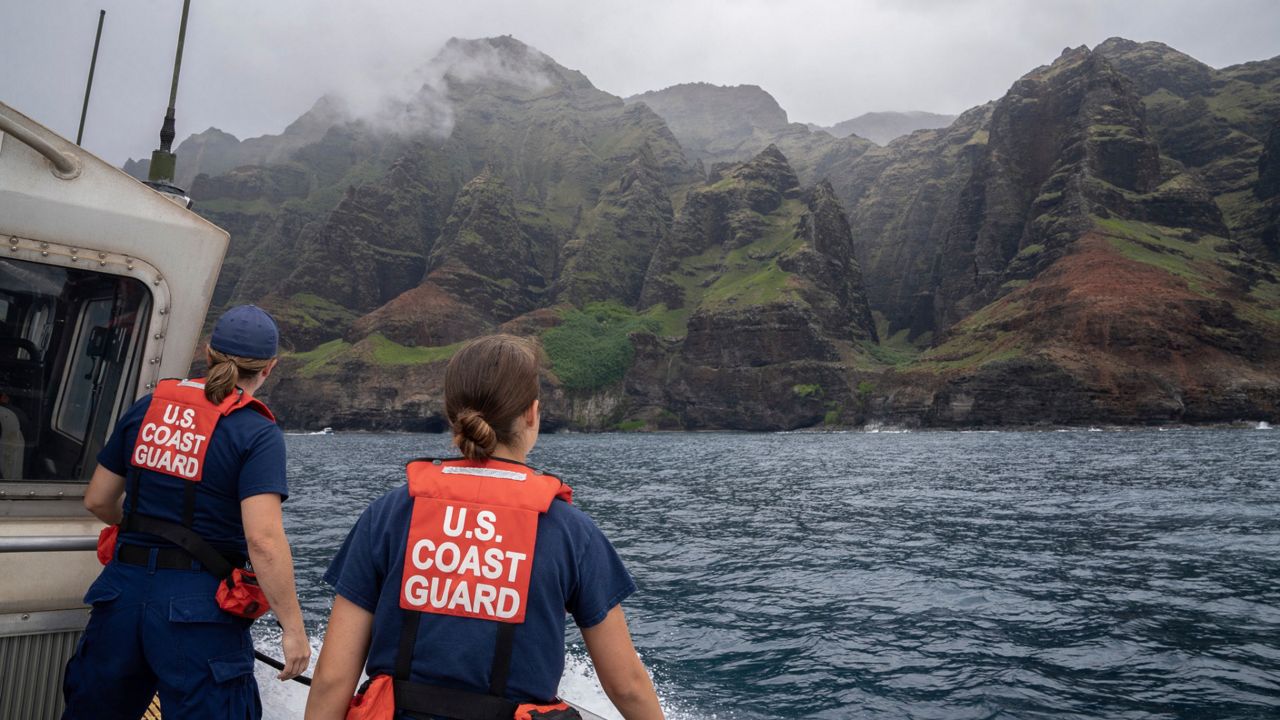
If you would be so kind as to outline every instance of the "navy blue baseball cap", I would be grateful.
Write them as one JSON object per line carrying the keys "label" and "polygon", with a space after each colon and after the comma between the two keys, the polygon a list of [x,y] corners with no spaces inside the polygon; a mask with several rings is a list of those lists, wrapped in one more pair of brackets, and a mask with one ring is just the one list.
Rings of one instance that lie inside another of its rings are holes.
{"label": "navy blue baseball cap", "polygon": [[267,359],[275,357],[278,352],[278,328],[270,314],[255,305],[239,305],[228,310],[216,321],[210,340],[210,348],[225,354],[248,358]]}

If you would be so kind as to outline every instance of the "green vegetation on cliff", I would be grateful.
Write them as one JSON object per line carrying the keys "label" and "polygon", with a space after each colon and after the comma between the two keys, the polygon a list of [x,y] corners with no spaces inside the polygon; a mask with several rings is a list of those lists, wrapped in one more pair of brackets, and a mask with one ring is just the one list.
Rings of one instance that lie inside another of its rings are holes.
{"label": "green vegetation on cliff", "polygon": [[353,321],[358,314],[332,301],[311,293],[303,292],[292,295],[285,302],[271,303],[269,309],[278,322],[288,327],[304,331],[312,331],[327,327],[344,326]]}
{"label": "green vegetation on cliff", "polygon": [[953,327],[939,345],[931,348],[921,354],[907,367],[913,370],[928,370],[939,371],[977,368],[990,363],[1017,358],[1025,353],[1025,337],[1008,329],[1008,322],[1025,310],[1022,301],[1005,298],[991,303],[972,314]]}
{"label": "green vegetation on cliff", "polygon": [[375,362],[382,365],[413,365],[444,361],[449,359],[462,347],[462,342],[436,347],[404,346],[386,338],[377,332],[364,339]]}
{"label": "green vegetation on cliff", "polygon": [[285,356],[300,364],[298,372],[302,377],[314,377],[331,373],[341,364],[351,360],[376,366],[387,367],[421,365],[449,360],[457,351],[463,343],[432,347],[400,345],[377,332],[354,344],[342,339],[331,340],[305,352],[293,353]]}
{"label": "green vegetation on cliff", "polygon": [[542,342],[551,364],[551,368],[565,388],[574,391],[587,391],[596,390],[620,381],[632,364],[635,352],[629,337],[632,332],[641,331],[656,332],[659,328],[657,322],[617,303],[602,302],[589,304],[581,310],[573,309],[565,311],[561,325],[544,332]]}
{"label": "green vegetation on cliff", "polygon": [[691,310],[684,308],[668,309],[665,305],[660,303],[645,310],[643,315],[653,320],[655,324],[656,332],[662,336],[676,338],[683,337],[687,332],[687,325]]}
{"label": "green vegetation on cliff", "polygon": [[1205,286],[1228,265],[1240,262],[1220,246],[1228,242],[1221,238],[1141,222],[1109,218],[1105,219],[1097,218],[1095,222],[1116,249],[1127,258],[1157,267],[1184,280],[1191,291],[1211,298],[1214,294]]}
{"label": "green vegetation on cliff", "polygon": [[669,243],[658,248],[661,261],[650,268],[648,304],[664,306],[663,330],[679,330],[680,335],[689,316],[698,311],[714,311],[771,304],[794,292],[802,283],[782,266],[807,245],[801,222],[810,212],[785,157],[772,146],[749,162],[733,167],[713,182],[695,191],[686,202]]}
{"label": "green vegetation on cliff", "polygon": [[320,345],[308,351],[291,355],[292,359],[300,363],[299,374],[304,377],[314,377],[333,368],[335,360],[350,350],[351,344],[342,339],[336,339]]}
{"label": "green vegetation on cliff", "polygon": [[884,365],[895,366],[905,365],[915,359],[928,346],[932,339],[932,333],[926,333],[917,337],[913,340],[910,336],[910,330],[906,328],[890,333],[889,320],[881,313],[877,311],[872,314],[876,324],[879,342],[875,343],[865,343],[864,347],[870,357],[876,362]]}
{"label": "green vegetation on cliff", "polygon": [[708,307],[731,305],[762,305],[776,301],[793,288],[792,275],[779,267],[778,260],[785,254],[803,247],[804,241],[796,232],[797,222],[806,209],[802,201],[787,198],[779,209],[765,218],[766,228],[761,238],[743,247],[730,250],[719,260],[719,275],[701,296],[699,304]]}
{"label": "green vegetation on cliff", "polygon": [[815,397],[822,397],[824,391],[821,385],[809,383],[811,384],[797,384],[792,386],[792,391],[794,395],[801,398]]}

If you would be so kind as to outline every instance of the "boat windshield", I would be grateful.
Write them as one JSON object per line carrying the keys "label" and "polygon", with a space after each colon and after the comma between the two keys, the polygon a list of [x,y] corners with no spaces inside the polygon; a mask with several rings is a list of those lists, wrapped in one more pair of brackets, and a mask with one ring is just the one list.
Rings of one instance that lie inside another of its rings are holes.
{"label": "boat windshield", "polygon": [[114,420],[131,402],[137,389],[152,297],[146,284],[134,278],[0,257],[0,481],[84,481],[92,474],[98,453]]}

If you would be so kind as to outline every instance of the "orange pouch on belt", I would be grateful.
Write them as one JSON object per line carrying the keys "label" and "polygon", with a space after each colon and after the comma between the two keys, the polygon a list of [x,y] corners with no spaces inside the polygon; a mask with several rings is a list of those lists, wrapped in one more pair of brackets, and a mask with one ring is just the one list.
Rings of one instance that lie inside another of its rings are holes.
{"label": "orange pouch on belt", "polygon": [[119,531],[119,525],[111,525],[101,530],[99,536],[97,546],[97,556],[101,564],[105,566],[113,559]]}
{"label": "orange pouch on belt", "polygon": [[230,575],[219,584],[216,594],[217,603],[222,610],[230,614],[249,619],[256,619],[269,610],[269,604],[253,572],[236,567]]}
{"label": "orange pouch on belt", "polygon": [[395,704],[393,683],[391,675],[379,675],[370,679],[360,691],[351,699],[345,718],[349,720],[393,720],[395,715]]}
{"label": "orange pouch on belt", "polygon": [[514,715],[514,720],[582,720],[580,713],[574,708],[563,702],[551,704],[525,704],[519,705]]}

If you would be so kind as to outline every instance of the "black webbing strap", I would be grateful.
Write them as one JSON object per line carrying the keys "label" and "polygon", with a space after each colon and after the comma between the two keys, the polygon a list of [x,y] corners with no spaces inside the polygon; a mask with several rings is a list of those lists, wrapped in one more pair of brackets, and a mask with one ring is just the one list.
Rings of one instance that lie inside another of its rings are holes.
{"label": "black webbing strap", "polygon": [[414,611],[402,610],[402,626],[396,660],[395,677],[396,681],[409,681],[410,677],[415,646],[422,613]]}
{"label": "black webbing strap", "polygon": [[496,639],[489,694],[484,694],[414,682],[410,681],[413,658],[422,613],[403,609],[401,630],[396,660],[394,690],[396,709],[410,713],[443,716],[457,720],[510,720],[519,704],[502,696],[507,683],[514,646],[515,623],[499,623]]}
{"label": "black webbing strap", "polygon": [[207,571],[219,578],[225,578],[231,574],[235,567],[216,549],[192,530],[181,525],[135,512],[131,512],[123,524],[123,531],[129,533],[137,532],[154,535],[170,542],[184,550],[202,564]]}
{"label": "black webbing strap", "polygon": [[193,481],[187,480],[184,483],[184,499],[182,519],[182,523],[183,527],[190,528],[194,527],[195,506],[196,502],[197,483]]}
{"label": "black webbing strap", "polygon": [[140,482],[141,470],[135,466],[131,466],[128,473],[128,481],[131,486],[128,493],[129,497],[129,508],[126,513],[126,518],[136,512],[138,506],[140,494]]}
{"label": "black webbing strap", "polygon": [[498,697],[502,697],[506,688],[513,652],[515,631],[516,625],[512,623],[499,623],[496,637],[493,662],[491,668],[491,679],[489,689],[489,694]]}
{"label": "black webbing strap", "polygon": [[212,574],[221,579],[230,576],[235,566],[223,555],[192,530],[194,523],[198,482],[183,480],[184,488],[182,523],[178,524],[138,513],[142,470],[134,465],[129,468],[128,481],[132,486],[129,492],[129,508],[121,524],[122,530],[128,533],[144,533],[159,537],[172,543],[185,551],[198,561]]}
{"label": "black webbing strap", "polygon": [[[133,518],[138,515],[137,511],[140,501],[140,494],[142,469],[135,466],[130,466],[128,474],[128,482],[131,486],[128,491],[129,501],[129,506],[122,523],[123,529],[127,532],[135,532],[139,530],[129,529]],[[197,482],[184,480],[184,491],[181,527],[188,529],[194,527],[195,508],[197,497]],[[187,548],[159,532],[139,531],[160,536],[182,547]],[[195,558],[209,566],[202,558]],[[198,538],[201,543],[207,545],[203,540]],[[229,569],[226,574],[231,574]]]}

